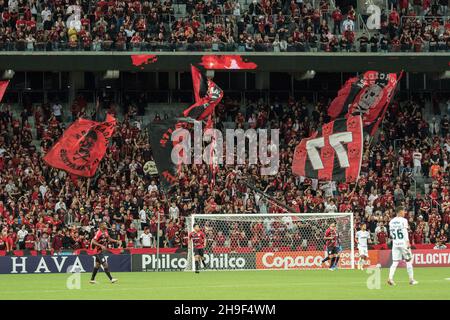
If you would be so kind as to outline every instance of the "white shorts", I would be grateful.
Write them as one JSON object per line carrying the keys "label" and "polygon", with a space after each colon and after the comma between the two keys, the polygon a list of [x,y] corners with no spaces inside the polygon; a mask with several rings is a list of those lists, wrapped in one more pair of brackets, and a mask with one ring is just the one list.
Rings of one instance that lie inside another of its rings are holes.
{"label": "white shorts", "polygon": [[358,246],[359,257],[360,256],[364,256],[368,257],[368,247],[363,247]]}
{"label": "white shorts", "polygon": [[392,247],[392,260],[395,261],[402,261],[400,260],[410,261],[412,258],[412,254],[411,250],[405,247]]}

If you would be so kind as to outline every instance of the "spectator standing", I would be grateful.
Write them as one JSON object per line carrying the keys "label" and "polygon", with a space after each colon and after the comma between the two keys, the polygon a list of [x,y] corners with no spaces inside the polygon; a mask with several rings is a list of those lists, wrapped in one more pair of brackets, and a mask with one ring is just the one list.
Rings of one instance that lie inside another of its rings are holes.
{"label": "spectator standing", "polygon": [[172,201],[171,207],[169,209],[169,219],[173,220],[177,220],[179,217],[179,209],[174,201],[173,203]]}
{"label": "spectator standing", "polygon": [[49,18],[51,19],[52,13],[48,6],[45,6],[44,10],[41,11],[41,15],[42,21],[46,21],[50,19]]}
{"label": "spectator standing", "polygon": [[341,34],[341,24],[343,17],[343,16],[339,7],[338,5],[335,10],[334,10],[332,14],[333,24],[333,34]]}
{"label": "spectator standing", "polygon": [[136,229],[134,224],[132,223],[128,229],[127,228],[126,233],[128,240],[129,243],[132,242],[135,248],[137,245],[137,229]]}
{"label": "spectator standing", "polygon": [[417,147],[413,153],[413,174],[416,175],[421,175],[422,158],[422,154]]}
{"label": "spectator standing", "polygon": [[140,226],[141,224],[141,230],[145,230],[148,226],[148,212],[147,206],[143,206],[143,207],[139,212]]}
{"label": "spectator standing", "polygon": [[344,21],[342,27],[343,25],[343,30],[344,32],[347,31],[353,32],[354,30],[354,21],[349,17],[351,16],[347,16],[346,20]]}
{"label": "spectator standing", "polygon": [[28,234],[28,232],[25,225],[22,225],[21,229],[17,232],[18,244],[18,249],[22,250],[25,249],[25,239]]}
{"label": "spectator standing", "polygon": [[52,110],[53,114],[60,124],[62,121],[62,109],[63,109],[62,105],[57,101],[56,100],[52,107]]}
{"label": "spectator standing", "polygon": [[140,242],[143,248],[151,248],[153,245],[153,237],[148,228],[145,228],[139,239]]}

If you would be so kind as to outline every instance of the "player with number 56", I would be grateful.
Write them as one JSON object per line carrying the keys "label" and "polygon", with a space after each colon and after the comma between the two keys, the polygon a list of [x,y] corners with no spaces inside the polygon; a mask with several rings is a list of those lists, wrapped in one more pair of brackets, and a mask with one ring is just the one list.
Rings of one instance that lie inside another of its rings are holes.
{"label": "player with number 56", "polygon": [[397,216],[390,221],[389,224],[390,236],[392,240],[392,258],[393,262],[390,268],[389,275],[388,284],[392,286],[396,285],[393,279],[396,269],[400,261],[406,261],[406,266],[410,284],[415,285],[419,283],[414,279],[413,274],[413,270],[412,255],[408,232],[409,225],[407,219],[404,218],[405,214],[405,211],[403,207],[398,207],[396,211],[397,211]]}

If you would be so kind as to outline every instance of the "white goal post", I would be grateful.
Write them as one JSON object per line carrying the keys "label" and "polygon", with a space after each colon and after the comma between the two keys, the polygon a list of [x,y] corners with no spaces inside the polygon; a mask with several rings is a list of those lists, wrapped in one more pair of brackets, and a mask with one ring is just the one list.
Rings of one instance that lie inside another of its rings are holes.
{"label": "white goal post", "polygon": [[[353,213],[349,213],[292,213],[270,214],[194,214],[186,218],[186,226],[188,234],[193,231],[194,225],[198,224],[201,230],[205,233],[207,241],[204,257],[206,267],[199,270],[278,270],[301,269],[320,269],[328,266],[320,261],[326,256],[325,232],[332,222],[336,223],[339,243],[341,250],[338,268],[351,269],[355,268],[354,236]],[[192,241],[189,241],[187,261],[185,271],[193,271],[195,262],[193,251]]]}

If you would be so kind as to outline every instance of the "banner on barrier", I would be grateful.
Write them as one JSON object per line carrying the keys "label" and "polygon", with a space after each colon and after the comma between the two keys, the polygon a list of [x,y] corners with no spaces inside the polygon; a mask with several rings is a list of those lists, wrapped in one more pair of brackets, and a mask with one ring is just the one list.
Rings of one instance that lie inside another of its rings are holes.
{"label": "banner on barrier", "polygon": [[[256,269],[301,269],[305,268],[312,269],[323,268],[323,267],[321,262],[325,256],[325,251],[295,251],[291,252],[260,252],[256,253]],[[350,268],[351,264],[351,259],[350,250],[345,250],[341,252],[339,265],[342,267]],[[366,265],[378,264],[378,252],[374,251],[369,251],[369,256]],[[355,251],[355,262],[359,259],[359,255],[357,251]]]}
{"label": "banner on barrier", "polygon": [[[313,268],[322,268],[321,261],[326,254],[322,251],[296,251],[294,252],[269,252],[205,254],[205,261],[210,269],[221,270],[271,269],[290,269]],[[52,256],[0,256],[0,274],[54,273],[81,272],[92,272],[95,261],[95,256],[87,255],[56,255]],[[179,253],[160,254],[158,260],[156,254],[114,255],[105,255],[111,272],[150,271],[184,271],[187,265],[187,255]],[[415,267],[450,267],[450,249],[440,250],[422,249],[413,251],[413,261]],[[391,250],[369,250],[369,257],[365,265],[375,265],[379,263],[382,267],[388,267],[392,264]],[[344,250],[341,254],[340,267],[350,267],[351,263],[350,250]],[[358,251],[355,251],[355,263],[359,258]]]}
{"label": "banner on barrier", "polygon": [[[450,249],[437,250],[433,249],[421,249],[417,250],[413,250],[413,265],[417,267],[450,267]],[[379,261],[382,267],[388,267],[392,264],[392,259],[391,250],[378,250],[379,257]]]}
{"label": "banner on barrier", "polygon": [[[95,261],[95,256],[87,255],[56,255],[52,256],[4,256],[0,257],[0,274],[15,274],[38,273],[56,273],[79,272],[92,272]],[[131,271],[131,255],[105,255],[111,272],[127,272]]]}
{"label": "banner on barrier", "polygon": [[[176,254],[160,254],[158,260],[156,254],[152,254],[132,255],[132,271],[183,271],[187,266],[187,255],[175,253]],[[254,269],[255,263],[255,253],[240,254],[236,253],[215,254],[209,253],[211,254],[205,254],[205,261],[209,269],[226,270],[232,269],[237,270]]]}

